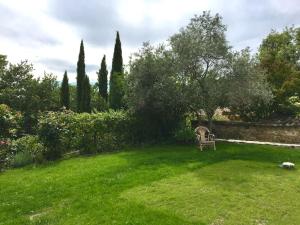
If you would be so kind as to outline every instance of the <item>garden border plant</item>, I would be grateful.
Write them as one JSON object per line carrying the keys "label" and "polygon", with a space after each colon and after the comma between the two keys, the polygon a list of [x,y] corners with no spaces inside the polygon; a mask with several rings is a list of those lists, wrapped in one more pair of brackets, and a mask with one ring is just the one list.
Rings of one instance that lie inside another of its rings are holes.
{"label": "garden border plant", "polygon": [[113,151],[119,149],[124,146],[132,143],[133,138],[130,131],[130,126],[133,121],[128,113],[124,111],[111,111],[91,114],[87,113],[74,113],[70,111],[66,111],[62,112],[49,112],[41,115],[39,122],[38,134],[41,141],[44,145],[46,149],[44,154],[47,160],[54,160],[61,157],[64,153],[79,150],[80,154],[93,154],[106,151]]}

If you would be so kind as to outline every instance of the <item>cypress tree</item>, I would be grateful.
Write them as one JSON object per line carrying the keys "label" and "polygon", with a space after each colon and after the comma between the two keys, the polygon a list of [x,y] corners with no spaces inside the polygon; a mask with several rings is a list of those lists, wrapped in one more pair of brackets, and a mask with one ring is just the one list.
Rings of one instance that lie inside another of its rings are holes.
{"label": "cypress tree", "polygon": [[115,43],[114,50],[113,58],[112,63],[112,73],[116,72],[119,73],[123,73],[123,65],[122,52],[121,43],[120,39],[119,32],[117,31]]}
{"label": "cypress tree", "polygon": [[98,83],[99,93],[102,98],[107,102],[108,98],[107,85],[108,87],[107,77],[108,73],[106,63],[106,59],[105,54],[102,59],[101,65],[100,69],[98,73]]}
{"label": "cypress tree", "polygon": [[109,99],[109,103],[110,107],[114,109],[118,109],[122,108],[123,104],[121,103],[123,102],[124,90],[123,86],[124,82],[123,64],[122,53],[121,43],[120,39],[119,32],[117,32],[116,38],[112,63],[112,68],[110,76],[110,84]]}
{"label": "cypress tree", "polygon": [[83,98],[82,99],[83,91],[83,82],[86,75],[85,72],[85,58],[83,41],[82,39],[81,41],[79,55],[77,65],[77,111],[79,112],[83,112],[83,110],[82,106],[83,106],[82,102]]}
{"label": "cypress tree", "polygon": [[86,74],[83,80],[82,98],[81,106],[82,112],[86,112],[90,113],[91,111],[91,86],[89,80],[89,78]]}
{"label": "cypress tree", "polygon": [[60,95],[60,100],[61,106],[67,108],[65,109],[69,109],[70,105],[70,100],[69,85],[68,80],[67,71],[65,71],[62,82],[61,86]]}

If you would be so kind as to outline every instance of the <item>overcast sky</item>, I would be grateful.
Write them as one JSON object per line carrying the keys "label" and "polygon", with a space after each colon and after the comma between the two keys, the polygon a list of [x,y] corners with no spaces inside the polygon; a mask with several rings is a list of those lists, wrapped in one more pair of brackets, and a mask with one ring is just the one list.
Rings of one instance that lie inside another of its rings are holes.
{"label": "overcast sky", "polygon": [[61,80],[64,70],[68,70],[70,80],[75,81],[76,76],[75,72],[79,49],[80,40],[84,39],[87,71],[91,80],[96,80],[96,72],[99,68],[100,62],[105,53],[107,57],[107,62],[110,69],[116,30],[120,32],[122,44],[124,63],[128,62],[130,54],[138,50],[144,41],[149,41],[154,44],[164,41],[182,27],[188,24],[190,18],[195,14],[200,14],[205,10],[210,10],[212,14],[219,13],[223,18],[223,23],[227,25],[227,37],[231,46],[237,50],[248,46],[255,52],[262,40],[272,29],[281,30],[286,26],[300,26],[300,4],[299,0],[183,0],[45,0],[0,0],[0,54],[5,54],[12,63],[27,59],[34,64],[36,76],[41,76],[44,71],[53,73]]}

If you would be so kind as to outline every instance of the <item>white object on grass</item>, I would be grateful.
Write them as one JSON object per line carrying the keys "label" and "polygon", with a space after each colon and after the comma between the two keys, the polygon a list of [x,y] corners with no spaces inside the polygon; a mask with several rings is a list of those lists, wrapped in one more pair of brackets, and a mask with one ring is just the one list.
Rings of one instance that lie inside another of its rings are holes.
{"label": "white object on grass", "polygon": [[295,164],[290,162],[283,162],[281,165],[281,167],[286,168],[294,168],[295,166]]}

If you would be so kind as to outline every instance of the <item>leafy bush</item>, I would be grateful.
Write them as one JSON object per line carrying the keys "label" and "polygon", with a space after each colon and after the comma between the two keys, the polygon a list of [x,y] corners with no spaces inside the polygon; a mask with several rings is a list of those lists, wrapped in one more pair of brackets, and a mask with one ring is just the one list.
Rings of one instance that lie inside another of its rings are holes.
{"label": "leafy bush", "polygon": [[21,130],[21,124],[22,116],[20,112],[13,111],[11,108],[4,104],[0,104],[0,138],[12,138],[17,137]]}
{"label": "leafy bush", "polygon": [[175,142],[179,143],[184,144],[194,143],[195,141],[195,133],[191,127],[185,127],[178,129],[175,133],[174,138]]}
{"label": "leafy bush", "polygon": [[81,154],[90,154],[100,152],[115,150],[122,147],[126,144],[129,144],[130,140],[129,136],[130,132],[127,125],[130,120],[128,114],[122,111],[110,111],[108,112],[89,114],[85,113],[81,114],[74,114],[72,118],[73,122],[69,123],[68,130],[73,133],[72,138],[73,147],[80,150]]}
{"label": "leafy bush", "polygon": [[121,140],[119,143],[118,139],[119,140],[117,136],[113,134],[109,133],[103,136],[103,137],[99,139],[98,146],[97,148],[98,152],[111,151],[120,149],[123,145],[124,144]]}
{"label": "leafy bush", "polygon": [[65,152],[70,151],[79,150],[81,154],[93,154],[99,152],[110,151],[118,149],[125,145],[132,143],[133,137],[130,129],[132,121],[131,117],[125,111],[111,111],[91,114],[85,113],[75,113],[68,111],[62,112],[51,112],[41,115],[39,122],[39,130],[38,134],[40,139],[46,148],[45,155],[47,159],[51,159],[53,160],[58,158]]}
{"label": "leafy bush", "polygon": [[292,96],[288,98],[289,106],[291,107],[289,107],[291,112],[292,112],[293,115],[298,115],[300,112],[300,97],[296,96]]}
{"label": "leafy bush", "polygon": [[176,131],[174,137],[176,142],[183,143],[194,143],[195,141],[195,134],[193,130],[190,128],[186,127],[181,129],[180,129]]}
{"label": "leafy bush", "polygon": [[91,105],[92,111],[96,113],[98,112],[102,112],[107,111],[109,107],[108,108],[108,104],[104,98],[100,96],[98,90],[97,90],[92,93],[93,95],[92,94]]}
{"label": "leafy bush", "polygon": [[10,144],[9,140],[0,140],[0,172],[9,166],[9,159],[11,155],[10,150]]}
{"label": "leafy bush", "polygon": [[11,163],[12,166],[16,168],[19,167],[21,167],[27,165],[34,163],[32,162],[34,161],[32,156],[30,152],[25,151],[23,152],[19,152],[15,155],[13,157]]}
{"label": "leafy bush", "polygon": [[194,143],[196,139],[195,133],[192,127],[192,125],[193,115],[187,115],[185,121],[175,132],[174,136],[174,140],[176,143],[185,144]]}
{"label": "leafy bush", "polygon": [[64,146],[62,141],[65,136],[64,134],[66,129],[66,125],[64,122],[64,118],[68,116],[68,113],[62,112],[47,112],[41,116],[39,120],[38,131],[38,135],[40,140],[43,144],[45,146],[45,150],[43,153],[45,159],[50,160],[54,160],[59,158],[62,156],[63,150],[62,148],[68,146]]}
{"label": "leafy bush", "polygon": [[29,164],[33,162],[37,163],[41,163],[43,160],[44,147],[40,142],[38,136],[28,135],[23,137],[16,140],[12,141],[10,148],[13,155],[12,160],[12,165],[17,167]]}
{"label": "leafy bush", "polygon": [[133,113],[136,121],[133,128],[136,132],[136,136],[142,141],[162,141],[168,139],[173,135],[174,131],[181,121],[183,115],[186,111],[186,100],[184,92],[186,89],[180,82],[182,77],[178,80],[176,75],[178,66],[174,60],[174,56],[171,51],[167,50],[163,45],[156,48],[147,43],[145,43],[143,47],[139,52],[135,53],[129,64],[130,70],[127,79],[125,100],[126,99],[128,109]]}

